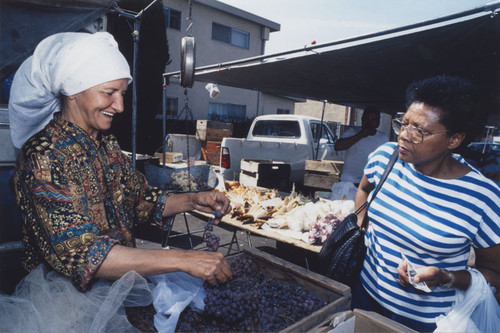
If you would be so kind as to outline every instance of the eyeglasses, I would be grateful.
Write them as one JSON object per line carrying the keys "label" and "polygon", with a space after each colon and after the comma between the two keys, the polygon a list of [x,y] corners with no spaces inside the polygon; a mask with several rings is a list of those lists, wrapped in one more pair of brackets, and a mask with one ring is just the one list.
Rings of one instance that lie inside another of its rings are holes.
{"label": "eyeglasses", "polygon": [[402,123],[402,118],[396,118],[392,120],[392,127],[395,133],[399,136],[402,132],[406,130],[408,136],[408,140],[414,144],[419,144],[424,141],[424,137],[436,134],[441,133],[447,132],[449,130],[445,130],[436,132],[429,132],[418,128],[412,125]]}

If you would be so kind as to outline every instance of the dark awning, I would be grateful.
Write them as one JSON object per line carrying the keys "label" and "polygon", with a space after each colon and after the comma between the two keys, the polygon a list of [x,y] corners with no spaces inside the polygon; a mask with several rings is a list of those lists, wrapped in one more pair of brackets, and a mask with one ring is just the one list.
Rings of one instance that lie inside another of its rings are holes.
{"label": "dark awning", "polygon": [[[500,7],[500,1],[491,5],[439,19],[401,28],[351,39],[319,45],[305,49],[196,68],[196,80],[241,88],[256,90],[277,95],[326,101],[361,108],[371,105],[376,105],[388,112],[394,113],[404,111],[404,90],[412,81],[439,74],[455,75],[471,79],[481,87],[491,99],[493,113],[500,113],[500,68],[499,64],[500,16],[493,13]],[[166,73],[165,76],[174,76],[178,73]]]}
{"label": "dark awning", "polygon": [[14,70],[31,54],[38,43],[44,38],[55,33],[69,31],[77,31],[93,22],[107,12],[116,0],[53,0],[49,1],[37,0],[0,0],[0,81]]}

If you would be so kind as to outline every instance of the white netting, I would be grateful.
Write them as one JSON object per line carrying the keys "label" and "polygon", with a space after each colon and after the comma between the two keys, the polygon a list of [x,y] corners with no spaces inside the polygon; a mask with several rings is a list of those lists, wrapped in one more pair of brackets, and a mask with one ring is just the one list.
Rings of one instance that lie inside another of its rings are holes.
{"label": "white netting", "polygon": [[132,270],[116,281],[97,280],[89,291],[81,293],[70,283],[69,279],[53,271],[49,272],[41,265],[22,280],[17,286],[15,292],[11,295],[0,294],[0,332],[129,332],[138,331],[127,319],[124,306],[145,306],[152,303],[152,285],[144,278]]}

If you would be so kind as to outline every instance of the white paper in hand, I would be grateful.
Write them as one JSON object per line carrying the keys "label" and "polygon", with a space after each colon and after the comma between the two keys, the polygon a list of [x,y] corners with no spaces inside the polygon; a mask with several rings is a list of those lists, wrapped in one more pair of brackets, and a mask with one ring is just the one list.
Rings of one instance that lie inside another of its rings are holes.
{"label": "white paper in hand", "polygon": [[414,266],[403,253],[401,253],[403,260],[407,262],[407,273],[409,277],[409,282],[417,289],[426,292],[431,292],[431,290],[427,285],[425,282],[421,282],[417,283],[414,282],[414,279],[417,274],[416,268]]}

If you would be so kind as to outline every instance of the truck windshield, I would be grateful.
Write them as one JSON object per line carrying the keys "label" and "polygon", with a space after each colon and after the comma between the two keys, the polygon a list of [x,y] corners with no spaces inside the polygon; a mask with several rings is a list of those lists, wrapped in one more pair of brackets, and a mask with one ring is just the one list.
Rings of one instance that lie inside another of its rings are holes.
{"label": "truck windshield", "polygon": [[288,121],[280,120],[261,120],[257,121],[253,129],[252,134],[254,136],[272,136],[281,137],[300,138],[300,127],[298,122],[292,120]]}

